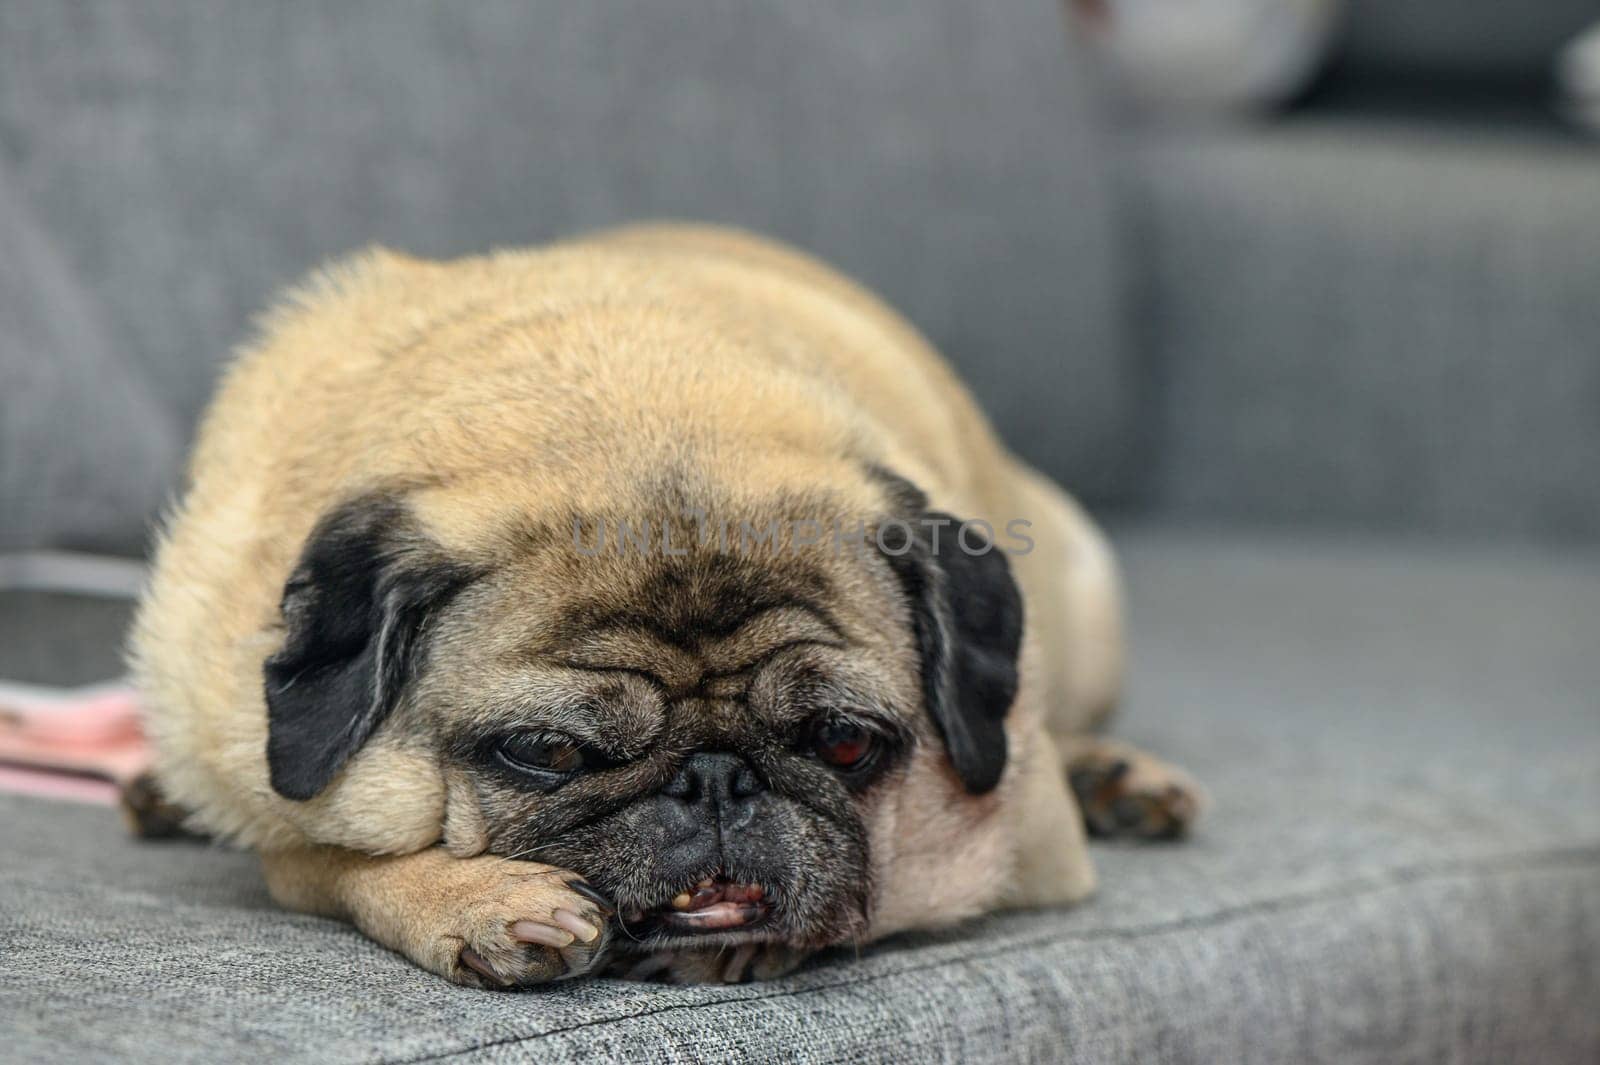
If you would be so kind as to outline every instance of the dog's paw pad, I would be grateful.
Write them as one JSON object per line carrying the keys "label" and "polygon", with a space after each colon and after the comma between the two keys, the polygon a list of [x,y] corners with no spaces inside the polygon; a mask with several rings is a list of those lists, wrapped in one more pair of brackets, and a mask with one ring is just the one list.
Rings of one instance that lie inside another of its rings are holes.
{"label": "dog's paw pad", "polygon": [[1198,817],[1205,802],[1201,788],[1182,771],[1144,754],[1083,762],[1070,769],[1069,780],[1083,814],[1087,830],[1093,837],[1168,840],[1184,837]]}

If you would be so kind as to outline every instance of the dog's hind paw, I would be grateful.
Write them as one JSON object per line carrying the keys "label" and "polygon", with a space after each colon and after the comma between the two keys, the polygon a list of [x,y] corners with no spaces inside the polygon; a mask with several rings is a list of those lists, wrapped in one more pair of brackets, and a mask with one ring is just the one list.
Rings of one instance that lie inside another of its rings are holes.
{"label": "dog's hind paw", "polygon": [[1207,803],[1203,790],[1186,772],[1141,751],[1108,741],[1084,746],[1068,761],[1067,777],[1081,809],[1089,835],[1099,838],[1126,838],[1146,840],[1169,840],[1185,837]]}

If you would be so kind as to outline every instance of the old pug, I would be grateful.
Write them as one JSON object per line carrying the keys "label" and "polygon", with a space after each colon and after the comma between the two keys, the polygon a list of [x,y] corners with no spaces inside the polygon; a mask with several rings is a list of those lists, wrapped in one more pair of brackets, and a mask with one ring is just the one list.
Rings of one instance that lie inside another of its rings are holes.
{"label": "old pug", "polygon": [[436,264],[377,250],[334,266],[288,296],[229,372],[200,434],[184,498],[167,531],[133,641],[162,788],[202,829],[259,850],[272,895],[288,908],[342,918],[429,970],[456,982],[504,988],[600,971],[728,981],[781,973],[815,949],[958,920],[992,908],[1074,902],[1094,887],[1083,829],[1159,836],[1180,833],[1196,810],[1191,785],[1159,761],[1087,736],[1116,699],[1122,655],[1115,568],[1100,535],[1063,493],[1007,454],[950,370],[903,320],[844,278],[796,252],[735,232],[690,226],[619,230],[556,246]]}

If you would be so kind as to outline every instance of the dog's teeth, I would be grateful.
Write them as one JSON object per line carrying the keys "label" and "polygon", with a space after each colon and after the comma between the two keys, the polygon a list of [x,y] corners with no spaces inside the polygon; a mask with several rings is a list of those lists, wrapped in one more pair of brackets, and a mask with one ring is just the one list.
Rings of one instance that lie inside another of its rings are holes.
{"label": "dog's teeth", "polygon": [[671,901],[672,907],[677,910],[687,910],[692,900],[692,896],[687,892],[683,892],[674,897]]}
{"label": "dog's teeth", "polygon": [[739,903],[752,903],[759,902],[764,894],[764,890],[759,884],[743,883],[731,883],[723,886],[720,893],[723,900]]}
{"label": "dog's teeth", "polygon": [[713,877],[708,876],[699,881],[696,886],[702,888],[711,887],[715,882]]}

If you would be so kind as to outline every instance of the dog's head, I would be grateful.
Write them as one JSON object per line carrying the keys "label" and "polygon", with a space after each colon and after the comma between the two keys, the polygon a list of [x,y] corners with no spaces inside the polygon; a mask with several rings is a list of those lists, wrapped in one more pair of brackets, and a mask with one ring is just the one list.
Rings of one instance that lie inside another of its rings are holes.
{"label": "dog's head", "polygon": [[1023,610],[1004,552],[979,530],[956,538],[956,518],[929,510],[920,491],[882,471],[860,470],[853,504],[834,496],[745,496],[691,515],[682,507],[627,507],[618,512],[517,512],[487,521],[430,521],[452,510],[448,493],[424,501],[385,493],[350,500],[325,516],[309,538],[283,596],[284,644],[265,664],[271,786],[285,798],[304,802],[336,788],[355,763],[389,756],[367,741],[385,729],[437,761],[447,795],[443,842],[459,854],[489,852],[574,869],[619,902],[624,947],[771,941],[808,949],[973,910],[994,896],[977,864],[1003,860],[995,821],[1007,759],[1006,713],[1015,695]]}

